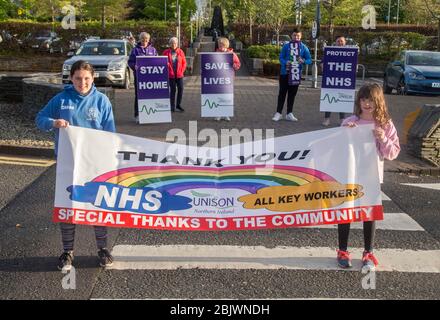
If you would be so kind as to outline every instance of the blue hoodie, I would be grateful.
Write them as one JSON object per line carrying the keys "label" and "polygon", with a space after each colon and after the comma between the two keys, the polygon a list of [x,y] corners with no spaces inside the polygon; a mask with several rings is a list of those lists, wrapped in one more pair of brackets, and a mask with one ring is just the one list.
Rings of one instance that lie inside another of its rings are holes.
{"label": "blue hoodie", "polygon": [[55,155],[57,155],[59,129],[53,128],[53,124],[56,119],[63,119],[69,122],[70,125],[81,127],[107,131],[111,132],[115,132],[115,126],[111,102],[106,95],[98,91],[94,85],[89,93],[85,96],[76,91],[73,85],[67,85],[62,92],[53,97],[43,109],[37,114],[36,121],[37,127],[44,131],[55,131]]}
{"label": "blue hoodie", "polygon": [[[280,74],[283,75],[287,75],[286,67],[286,63],[290,60],[290,44],[291,42],[284,44],[280,53],[279,59],[280,61]],[[301,42],[300,45],[300,56],[304,61],[305,64],[310,65],[312,62],[310,52],[308,48],[305,44]]]}

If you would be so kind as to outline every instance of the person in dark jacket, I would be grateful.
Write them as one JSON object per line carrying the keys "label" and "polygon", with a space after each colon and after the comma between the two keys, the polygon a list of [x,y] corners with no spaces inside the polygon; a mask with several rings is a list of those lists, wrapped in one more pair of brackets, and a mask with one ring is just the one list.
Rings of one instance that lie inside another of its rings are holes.
{"label": "person in dark jacket", "polygon": [[136,57],[141,56],[158,56],[156,49],[152,45],[150,41],[150,34],[146,32],[142,32],[139,36],[139,42],[132,50],[129,59],[128,63],[130,68],[132,69],[135,76],[135,96],[134,113],[135,119],[137,123],[139,122],[138,99],[137,85],[136,66]]}
{"label": "person in dark jacket", "polygon": [[[169,86],[170,88],[170,97],[171,111],[173,112],[176,110],[183,112],[184,110],[181,106],[181,102],[183,94],[183,83],[184,73],[187,65],[185,55],[182,49],[178,47],[178,40],[175,36],[169,39],[169,48],[164,51],[163,55],[168,57]],[[177,88],[177,102],[176,99],[176,86]]]}

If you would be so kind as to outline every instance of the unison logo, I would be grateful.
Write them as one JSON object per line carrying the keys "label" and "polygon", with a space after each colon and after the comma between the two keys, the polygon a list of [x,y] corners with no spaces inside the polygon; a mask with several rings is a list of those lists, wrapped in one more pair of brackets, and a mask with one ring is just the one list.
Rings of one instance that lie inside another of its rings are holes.
{"label": "unison logo", "polygon": [[195,192],[196,191],[191,191],[191,193],[194,197],[192,199],[192,203],[194,206],[203,207],[215,207],[221,209],[230,208],[235,206],[235,198],[233,197],[219,198],[211,195],[211,194]]}

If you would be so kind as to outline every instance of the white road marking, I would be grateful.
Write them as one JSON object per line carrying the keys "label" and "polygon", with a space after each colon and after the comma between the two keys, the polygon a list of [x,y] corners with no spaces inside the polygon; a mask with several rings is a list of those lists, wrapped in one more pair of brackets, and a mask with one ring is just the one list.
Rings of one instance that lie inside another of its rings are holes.
{"label": "white road marking", "polygon": [[[157,269],[161,270],[192,269],[196,268],[205,269],[283,269],[306,270],[341,270],[336,264],[336,252],[334,248],[326,247],[282,247],[268,248],[261,246],[227,246],[193,245],[168,245],[156,246],[134,245],[118,245],[113,248],[112,254],[115,259],[114,265],[107,269],[125,270]],[[376,249],[375,254],[379,261],[379,265],[376,270],[380,272],[385,271],[428,273],[440,273],[440,250],[414,250],[392,249]],[[361,271],[361,257],[363,249],[359,248],[350,249],[353,260],[353,267],[347,271]]]}
{"label": "white road marking", "polygon": [[391,201],[391,199],[382,191],[381,190],[381,195],[382,201]]}
{"label": "white road marking", "polygon": [[54,160],[44,159],[35,158],[29,157],[20,157],[6,156],[2,155],[1,157],[0,155],[0,163],[2,164],[19,165],[34,166],[38,166],[47,167],[52,165],[56,162]]}
{"label": "white road marking", "polygon": [[[376,228],[383,230],[408,231],[425,231],[425,229],[421,226],[413,219],[408,215],[404,213],[384,213],[384,220],[380,220],[376,221]],[[313,228],[336,229],[338,225],[319,225],[317,226],[312,226],[307,228]],[[351,229],[363,229],[363,223],[361,222],[351,223]]]}
{"label": "white road marking", "polygon": [[400,183],[403,185],[413,186],[423,188],[436,190],[440,190],[440,183]]}

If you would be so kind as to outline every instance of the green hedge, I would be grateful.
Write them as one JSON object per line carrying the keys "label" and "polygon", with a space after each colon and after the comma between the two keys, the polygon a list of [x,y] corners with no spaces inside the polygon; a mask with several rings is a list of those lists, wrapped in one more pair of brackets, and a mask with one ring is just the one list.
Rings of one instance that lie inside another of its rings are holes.
{"label": "green hedge", "polygon": [[249,58],[258,58],[268,60],[278,60],[281,48],[281,47],[273,45],[253,45],[255,46],[251,46],[246,49],[246,53]]}
{"label": "green hedge", "polygon": [[[107,22],[105,29],[101,29],[101,21],[92,21],[76,22],[76,29],[63,29],[60,22],[53,23],[43,23],[31,21],[16,20],[0,21],[0,30],[6,30],[21,40],[25,40],[26,35],[42,30],[54,30],[62,39],[62,45],[67,53],[70,41],[91,36],[98,36],[102,38],[120,38],[120,31],[131,31],[137,39],[140,32],[145,31],[150,33],[155,47],[160,52],[168,46],[168,41],[170,37],[175,36],[176,28],[176,23],[160,21],[145,21],[141,20],[137,21],[131,20],[112,23]],[[12,53],[16,52],[19,53],[27,50],[26,47],[20,46],[15,42],[9,42],[3,41],[0,45],[0,51]],[[190,25],[187,23],[182,23],[182,47],[188,47],[190,38]]]}

